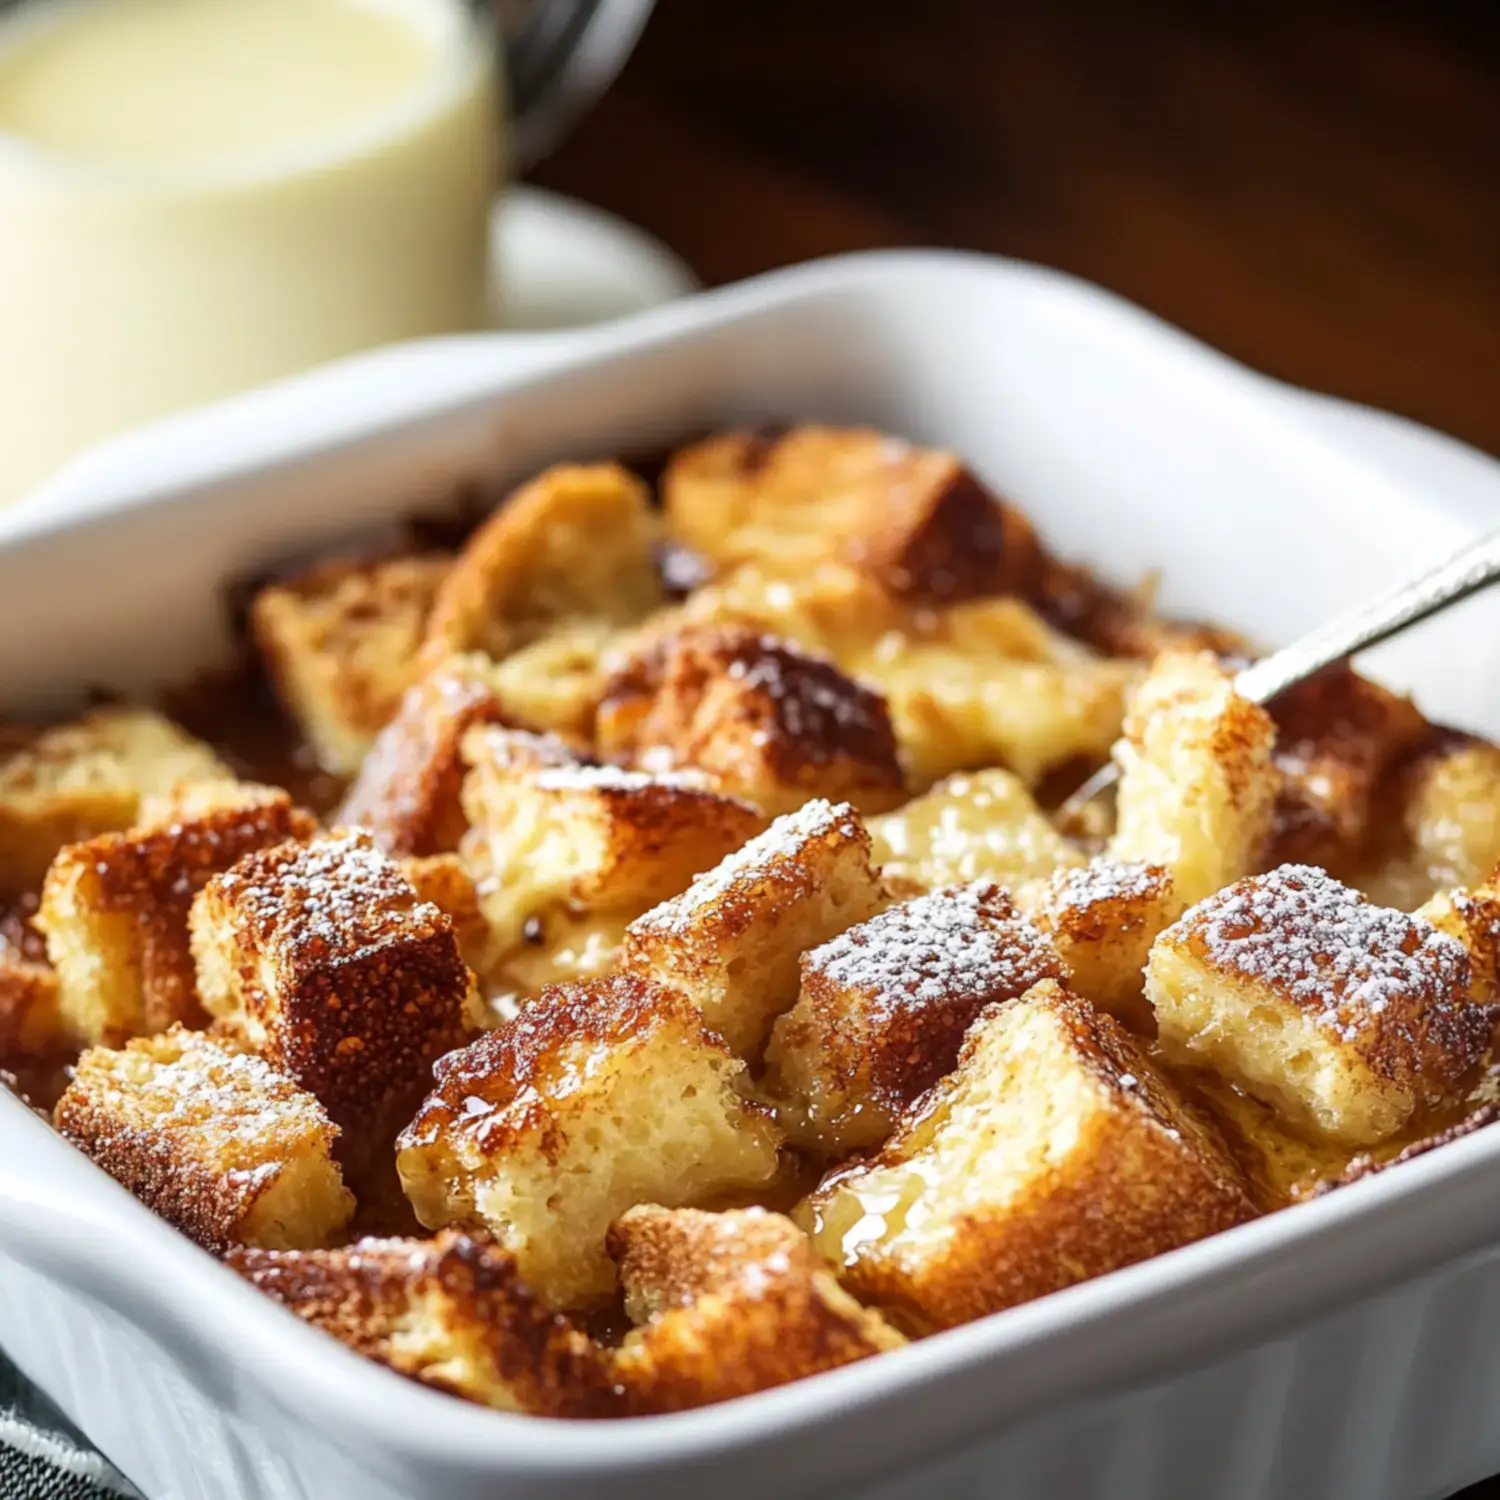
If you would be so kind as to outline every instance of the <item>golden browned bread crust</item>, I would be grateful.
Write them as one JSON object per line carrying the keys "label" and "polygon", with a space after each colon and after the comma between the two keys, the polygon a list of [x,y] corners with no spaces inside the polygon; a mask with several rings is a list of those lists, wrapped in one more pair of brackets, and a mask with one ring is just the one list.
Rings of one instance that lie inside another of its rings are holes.
{"label": "golden browned bread crust", "polygon": [[365,827],[385,851],[397,855],[432,855],[455,851],[467,825],[459,798],[466,769],[461,750],[465,734],[476,725],[503,722],[504,714],[487,672],[488,659],[469,656],[444,661],[408,689],[392,719],[382,728],[333,820],[337,825]]}
{"label": "golden browned bread crust", "polygon": [[557,465],[515,491],[467,541],[456,565],[440,586],[428,625],[425,652],[431,662],[455,652],[481,651],[501,660],[539,638],[547,629],[579,620],[600,620],[623,626],[639,620],[663,601],[652,548],[654,533],[648,492],[639,480],[617,464]]}
{"label": "golden browned bread crust", "polygon": [[604,687],[595,724],[599,753],[650,768],[689,766],[705,771],[727,792],[747,798],[772,817],[790,811],[815,796],[849,801],[867,812],[893,806],[904,797],[904,779],[884,698],[846,677],[832,662],[749,627],[688,629],[668,637],[615,672]]}
{"label": "golden browned bread crust", "polygon": [[58,979],[50,965],[27,958],[0,938],[0,1059],[40,1054],[56,1049],[65,1042],[66,1036],[61,1024]]}
{"label": "golden browned bread crust", "polygon": [[142,796],[188,782],[233,780],[231,773],[210,748],[149,709],[122,706],[99,709],[69,723],[38,729],[0,726],[0,898],[36,892],[59,848],[108,832],[126,829],[136,821]]}
{"label": "golden browned bread crust", "polygon": [[317,567],[293,581],[265,586],[252,600],[250,628],[278,695],[328,770],[342,774],[355,773],[379,730],[393,715],[417,671],[417,654],[434,600],[453,563],[447,554],[425,554],[372,560],[338,560]]}
{"label": "golden browned bread crust", "polygon": [[1019,591],[1036,572],[1041,552],[1029,522],[996,499],[950,452],[916,447],[874,430],[801,426],[779,433],[732,432],[713,436],[676,453],[663,476],[661,492],[675,537],[725,568],[750,561],[784,574],[800,572],[825,559],[844,557],[894,594],[920,602],[946,602],[988,594]]}
{"label": "golden browned bread crust", "polygon": [[232,1250],[226,1259],[257,1289],[356,1351],[424,1383],[498,1409],[555,1417],[598,1417],[616,1414],[618,1406],[600,1351],[569,1319],[547,1308],[522,1281],[513,1259],[488,1240],[446,1230],[431,1240],[364,1239],[347,1248],[317,1251]]}
{"label": "golden browned bread crust", "polygon": [[1083,867],[1060,870],[1037,896],[1033,912],[1037,925],[1049,936],[1069,973],[1069,986],[1073,991],[1142,1034],[1154,1031],[1154,1015],[1143,997],[1144,971],[1152,944],[1160,933],[1183,913],[1170,873],[1161,866],[1143,863],[1124,863],[1100,856]]}
{"label": "golden browned bread crust", "polygon": [[49,955],[59,978],[62,1021],[77,1042],[117,1045],[129,1037],[161,1031],[174,1022],[204,1023],[188,935],[188,912],[196,893],[212,878],[251,851],[313,835],[317,821],[280,789],[226,783],[183,788],[145,807],[155,821],[125,833],[108,834],[63,849],[48,872],[35,925],[46,935]]}
{"label": "golden browned bread crust", "polygon": [[1275,761],[1282,778],[1267,863],[1314,863],[1345,879],[1368,855],[1380,831],[1373,821],[1383,804],[1382,784],[1391,768],[1423,738],[1429,726],[1409,699],[1391,693],[1340,664],[1282,694],[1268,707],[1277,729]]}
{"label": "golden browned bread crust", "polygon": [[261,1059],[227,1047],[206,1036],[175,1027],[159,1036],[135,1039],[119,1052],[97,1047],[84,1052],[55,1112],[56,1128],[141,1201],[207,1249],[218,1252],[237,1242],[279,1248],[312,1248],[324,1245],[345,1226],[355,1207],[331,1155],[338,1133],[315,1098]]}
{"label": "golden browned bread crust", "polygon": [[757,1208],[719,1213],[645,1205],[630,1210],[612,1225],[607,1246],[620,1269],[628,1313],[637,1327],[614,1356],[612,1371],[632,1414],[686,1410],[776,1386],[901,1346],[906,1341],[875,1312],[863,1308],[844,1291],[800,1230],[785,1217]]}
{"label": "golden browned bread crust", "polygon": [[893,907],[801,956],[801,991],[795,1006],[775,1023],[767,1058],[778,1096],[800,1120],[792,1135],[799,1143],[833,1155],[881,1143],[907,1105],[955,1066],[968,1027],[987,1005],[1016,998],[1044,979],[1066,979],[1067,971],[1055,948],[994,883],[977,884],[943,889]]}
{"label": "golden browned bread crust", "polygon": [[1486,1007],[1469,1002],[1470,961],[1462,944],[1421,920],[1381,907],[1312,866],[1288,866],[1237,883],[1192,908],[1157,940],[1149,960],[1147,993],[1155,1008],[1162,1046],[1170,1060],[1214,1067],[1251,1093],[1279,1107],[1310,1128],[1356,1144],[1374,1144],[1400,1128],[1415,1112],[1449,1100],[1473,1072],[1488,1045],[1492,1016]]}
{"label": "golden browned bread crust", "polygon": [[759,1049],[777,1016],[791,1007],[797,996],[801,954],[871,916],[886,903],[885,893],[870,862],[870,837],[852,806],[817,800],[782,818],[700,878],[681,895],[644,914],[628,927],[621,957],[622,968],[684,991],[739,1054],[748,1057]]}
{"label": "golden browned bread crust", "polygon": [[835,1172],[811,1199],[816,1244],[841,1266],[844,1285],[857,1296],[880,1306],[907,1330],[921,1332],[956,1325],[1138,1261],[1241,1222],[1253,1214],[1242,1179],[1216,1134],[1190,1110],[1119,1023],[1048,981],[1020,1000],[986,1010],[969,1035],[957,1070],[912,1106],[895,1135],[875,1158]]}
{"label": "golden browned bread crust", "polygon": [[720,1192],[763,1184],[776,1172],[779,1138],[765,1111],[742,1098],[747,1072],[683,996],[637,979],[619,977],[549,988],[511,1021],[440,1061],[434,1071],[438,1085],[398,1141],[398,1168],[407,1194],[423,1224],[483,1223],[516,1258],[526,1279],[557,1307],[586,1306],[608,1296],[615,1276],[603,1249],[606,1228],[622,1211],[642,1201],[688,1204]]}
{"label": "golden browned bread crust", "polygon": [[394,1107],[409,1107],[425,1086],[433,1060],[461,1043],[468,1030],[463,1016],[473,980],[460,955],[453,924],[437,907],[422,901],[401,869],[362,832],[326,835],[309,845],[285,844],[249,856],[206,887],[191,909],[192,944],[204,1004],[232,1033],[317,1097],[349,1135],[348,1149],[362,1151],[377,1146]]}

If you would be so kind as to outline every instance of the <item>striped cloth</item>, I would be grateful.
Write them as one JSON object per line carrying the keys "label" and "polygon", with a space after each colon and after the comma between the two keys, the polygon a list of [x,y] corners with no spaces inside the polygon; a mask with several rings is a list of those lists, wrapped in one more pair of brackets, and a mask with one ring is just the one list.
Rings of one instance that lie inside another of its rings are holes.
{"label": "striped cloth", "polygon": [[0,1353],[0,1500],[133,1500],[140,1500],[139,1492],[118,1474],[40,1393]]}

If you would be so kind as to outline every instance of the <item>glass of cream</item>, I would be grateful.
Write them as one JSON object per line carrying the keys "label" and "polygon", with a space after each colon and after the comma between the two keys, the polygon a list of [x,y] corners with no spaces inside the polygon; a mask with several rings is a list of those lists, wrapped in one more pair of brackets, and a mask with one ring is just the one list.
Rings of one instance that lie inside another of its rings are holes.
{"label": "glass of cream", "polygon": [[27,0],[0,13],[0,504],[17,498],[86,446],[140,422],[378,344],[479,327],[486,307],[489,214],[504,162],[496,44],[465,0]]}

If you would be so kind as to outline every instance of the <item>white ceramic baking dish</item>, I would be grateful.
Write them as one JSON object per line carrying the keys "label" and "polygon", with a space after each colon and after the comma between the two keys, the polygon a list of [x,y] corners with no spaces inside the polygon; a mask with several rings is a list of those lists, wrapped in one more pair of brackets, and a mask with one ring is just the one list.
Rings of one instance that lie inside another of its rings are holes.
{"label": "white ceramic baking dish", "polygon": [[[1500,1467],[1500,1132],[1488,1130],[1322,1200],[875,1360],[713,1410],[623,1424],[561,1425],[483,1411],[408,1384],[296,1323],[175,1234],[7,1096],[0,1098],[0,1344],[149,1496],[397,1500],[530,1496],[787,1497],[857,1491],[879,1497],[1006,1495],[1011,1500],[1433,1497]],[[172,678],[217,650],[222,579],[409,510],[466,476],[515,477],[562,455],[609,454],[730,421],[787,417],[858,419],[957,448],[1036,519],[1052,545],[1122,581],[1162,567],[1168,607],[1206,613],[1276,642],[1500,518],[1500,467],[1432,434],[1276,387],[1100,291],[1023,266],[951,255],[860,257],[792,271],[593,332],[517,344],[485,338],[411,347],[368,358],[112,445],[0,520],[0,703],[31,707],[98,683],[132,687]],[[1417,688],[1428,711],[1500,734],[1500,600],[1477,600],[1379,658],[1386,679]]]}

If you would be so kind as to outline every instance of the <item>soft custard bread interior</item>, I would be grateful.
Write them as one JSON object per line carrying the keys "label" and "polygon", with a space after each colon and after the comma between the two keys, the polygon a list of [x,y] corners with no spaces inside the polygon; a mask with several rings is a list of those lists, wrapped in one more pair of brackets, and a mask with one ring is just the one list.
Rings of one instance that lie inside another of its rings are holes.
{"label": "soft custard bread interior", "polygon": [[70,722],[41,728],[0,726],[0,899],[37,891],[53,858],[63,846],[128,828],[137,821],[142,797],[183,784],[234,780],[231,771],[211,748],[159,714],[143,707],[117,706],[98,709]]}
{"label": "soft custard bread interior", "polygon": [[954,774],[892,812],[868,820],[874,856],[887,873],[932,888],[986,879],[1004,886],[1021,906],[1030,908],[1042,886],[1059,870],[1082,867],[1085,855],[1055,828],[1018,777],[1000,768]]}
{"label": "soft custard bread interior", "polygon": [[818,1249],[838,1267],[845,1287],[914,1333],[950,1327],[1151,1256],[1234,1225],[1253,1215],[1240,1174],[1214,1131],[1187,1107],[1128,1032],[1048,980],[1017,1001],[988,1008],[969,1033],[957,1069],[912,1106],[881,1152],[833,1172],[805,1208]]}
{"label": "soft custard bread interior", "polygon": [[223,781],[186,786],[142,802],[146,822],[128,832],[103,835],[62,849],[47,874],[36,919],[57,975],[62,1027],[79,1043],[117,1045],[132,1036],[156,1034],[176,1022],[205,1023],[189,939],[189,909],[198,891],[245,855],[269,846],[312,837],[317,821],[279,789]]}
{"label": "soft custard bread interior", "polygon": [[326,769],[344,776],[356,772],[381,728],[395,713],[405,691],[418,674],[418,653],[435,598],[453,563],[449,555],[435,553],[324,563],[298,578],[265,586],[252,601],[250,621],[256,643],[279,698]]}
{"label": "soft custard bread interior", "polygon": [[758,1208],[714,1213],[644,1204],[625,1213],[609,1230],[608,1248],[620,1271],[627,1314],[635,1326],[611,1359],[611,1373],[630,1411],[641,1414],[691,1409],[788,1382],[902,1346],[907,1341],[875,1311],[864,1307],[844,1290],[800,1229],[783,1216]]}
{"label": "soft custard bread interior", "polygon": [[1120,774],[1117,803],[1117,826],[1109,851],[1117,860],[1150,862],[1167,868],[1181,900],[1188,905],[1257,870],[1271,831],[1280,781],[1274,764],[1275,726],[1265,710],[1236,694],[1229,673],[1208,653],[1173,652],[1158,657],[1136,694],[1114,755]]}
{"label": "soft custard bread interior", "polygon": [[604,1243],[609,1224],[634,1204],[692,1205],[729,1191],[764,1186],[777,1172],[780,1136],[766,1111],[746,1099],[747,1070],[681,994],[619,975],[601,982],[552,987],[510,1021],[437,1064],[435,1088],[398,1142],[398,1171],[418,1218],[431,1229],[451,1224],[484,1226],[515,1259],[525,1280],[556,1307],[587,1307],[608,1300],[616,1280]]}
{"label": "soft custard bread interior", "polygon": [[621,960],[623,970],[683,992],[741,1057],[758,1053],[776,1017],[793,1006],[798,994],[800,955],[870,917],[888,901],[871,859],[869,836],[852,806],[817,800],[782,818],[694,882],[682,894],[644,914],[627,928]]}
{"label": "soft custard bread interior", "polygon": [[1376,1145],[1404,1127],[1420,1112],[1461,1098],[1489,1044],[1491,1015],[1469,1001],[1471,963],[1463,944],[1422,920],[1376,905],[1313,866],[1285,866],[1235,884],[1191,908],[1155,942],[1147,968],[1147,994],[1156,1014],[1161,1048],[1170,1060],[1213,1069],[1310,1132],[1352,1145]]}
{"label": "soft custard bread interior", "polygon": [[218,1252],[235,1243],[283,1250],[316,1248],[330,1243],[348,1223],[355,1206],[332,1155],[339,1132],[316,1099],[268,1063],[203,1035],[176,1027],[158,1036],[133,1040],[119,1051],[96,1047],[84,1053],[54,1115],[59,1130],[150,1208],[207,1249]]}

